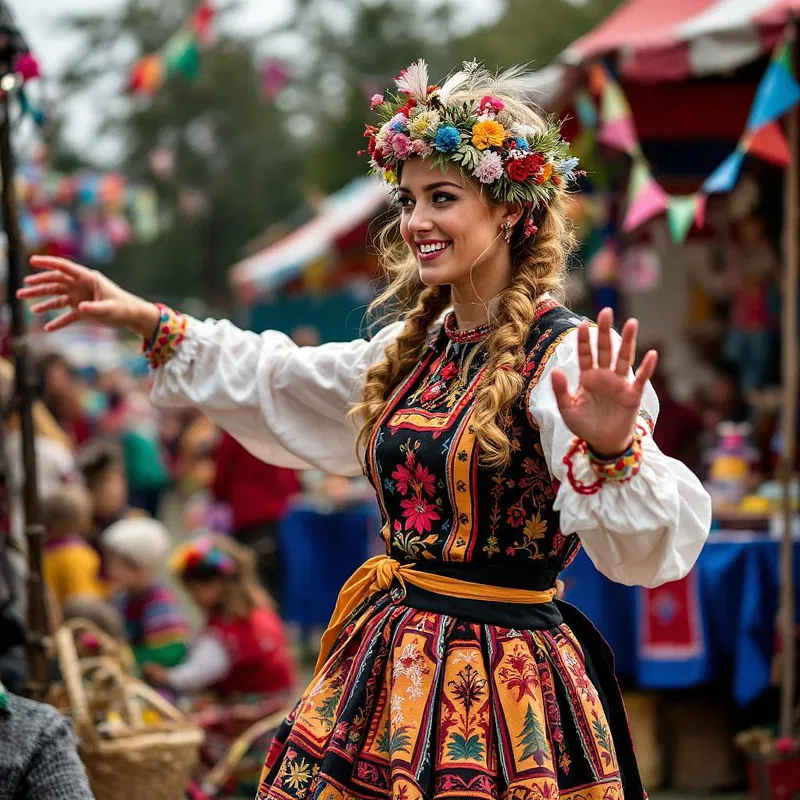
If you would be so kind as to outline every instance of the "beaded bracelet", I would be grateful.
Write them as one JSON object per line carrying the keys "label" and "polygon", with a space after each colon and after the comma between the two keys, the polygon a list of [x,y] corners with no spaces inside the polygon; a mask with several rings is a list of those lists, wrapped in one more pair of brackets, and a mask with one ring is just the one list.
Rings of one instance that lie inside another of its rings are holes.
{"label": "beaded bracelet", "polygon": [[[629,480],[639,472],[641,466],[643,429],[637,426],[631,445],[626,452],[613,459],[604,459],[599,457],[590,450],[586,442],[576,438],[562,461],[567,468],[567,477],[571,486],[576,493],[584,495],[589,495],[597,493],[606,481],[622,482]],[[598,479],[590,483],[585,483],[578,479],[575,474],[573,459],[578,453],[587,456]]]}
{"label": "beaded bracelet", "polygon": [[610,459],[601,457],[587,447],[587,455],[597,475],[605,480],[620,481],[628,480],[639,472],[641,466],[642,450],[642,432],[637,426],[631,444],[624,453]]}
{"label": "beaded bracelet", "polygon": [[149,341],[145,340],[143,344],[143,351],[151,368],[156,369],[170,360],[176,349],[184,339],[187,325],[187,318],[161,303],[157,304],[160,314],[158,326],[154,335]]}

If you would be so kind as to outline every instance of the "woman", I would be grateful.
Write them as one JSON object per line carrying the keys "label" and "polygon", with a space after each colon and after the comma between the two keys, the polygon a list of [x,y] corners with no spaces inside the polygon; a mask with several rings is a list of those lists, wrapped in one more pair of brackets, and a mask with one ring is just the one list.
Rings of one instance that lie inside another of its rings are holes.
{"label": "woman", "polygon": [[282,466],[356,475],[362,454],[382,508],[387,556],[369,560],[345,586],[326,635],[313,681],[278,733],[267,757],[259,798],[592,798],[644,797],[610,653],[592,626],[572,606],[553,600],[556,577],[581,544],[604,575],[624,583],[652,586],[686,575],[704,544],[710,521],[709,497],[686,467],[661,455],[650,435],[658,404],[648,382],[658,357],[650,352],[633,378],[637,325],[631,319],[613,336],[611,311],[602,311],[595,331],[550,297],[564,277],[571,240],[565,215],[566,189],[576,166],[557,130],[523,102],[519,69],[494,78],[473,62],[439,87],[429,87],[425,62],[417,62],[396,79],[400,97],[371,99],[385,122],[367,129],[370,166],[396,187],[398,218],[384,240],[383,259],[394,278],[384,298],[404,302],[404,317],[369,340],[299,349],[280,333],[246,334],[226,322],[197,322],[130,296],[98,274],[53,258],[37,258],[24,297],[53,296],[35,309],[69,308],[49,329],[88,317],[151,336],[150,359],[157,368],[153,397],[161,405],[195,403],[259,457]]}

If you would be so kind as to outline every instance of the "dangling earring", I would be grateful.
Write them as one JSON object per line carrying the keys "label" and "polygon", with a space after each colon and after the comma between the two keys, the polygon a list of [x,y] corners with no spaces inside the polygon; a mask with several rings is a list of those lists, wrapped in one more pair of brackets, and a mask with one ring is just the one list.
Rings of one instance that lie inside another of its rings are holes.
{"label": "dangling earring", "polygon": [[506,243],[510,243],[512,236],[512,229],[513,231],[512,225],[510,221],[506,221],[503,226],[503,231],[504,239]]}

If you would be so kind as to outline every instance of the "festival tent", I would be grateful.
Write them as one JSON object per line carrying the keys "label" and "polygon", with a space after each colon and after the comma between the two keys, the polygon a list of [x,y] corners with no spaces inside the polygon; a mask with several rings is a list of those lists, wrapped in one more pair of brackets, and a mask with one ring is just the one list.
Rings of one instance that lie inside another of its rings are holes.
{"label": "festival tent", "polygon": [[364,176],[355,180],[323,200],[315,216],[290,234],[240,262],[229,270],[229,282],[240,301],[249,306],[257,298],[275,291],[298,277],[311,265],[335,251],[347,241],[353,233],[365,227],[388,202],[387,192],[378,179]]}

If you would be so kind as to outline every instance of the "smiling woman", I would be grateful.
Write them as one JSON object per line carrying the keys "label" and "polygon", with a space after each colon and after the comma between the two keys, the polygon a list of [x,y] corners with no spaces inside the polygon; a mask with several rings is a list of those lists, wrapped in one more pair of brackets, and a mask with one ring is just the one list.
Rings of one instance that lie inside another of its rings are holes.
{"label": "smiling woman", "polygon": [[645,800],[610,650],[579,611],[555,598],[558,574],[582,545],[602,573],[622,583],[652,586],[687,575],[708,535],[710,500],[690,470],[662,454],[651,437],[659,404],[648,381],[657,359],[650,351],[633,375],[638,323],[629,319],[618,336],[607,308],[592,327],[555,300],[573,238],[563,210],[577,165],[553,120],[545,120],[524,102],[520,69],[496,77],[474,63],[432,87],[423,61],[398,76],[396,98],[372,97],[383,123],[367,128],[369,165],[394,188],[398,213],[381,238],[381,256],[392,281],[380,301],[399,300],[401,317],[369,340],[300,348],[274,330],[257,336],[224,322],[202,322],[132,296],[97,273],[61,259],[38,257],[21,297],[44,298],[33,310],[66,309],[50,330],[85,317],[132,328],[148,339],[145,348],[154,370],[154,403],[197,406],[261,459],[285,467],[314,467],[337,474],[367,473],[381,508],[386,555],[367,561],[343,587],[310,685],[277,733],[267,757],[258,800],[377,798],[507,798],[511,800]]}

